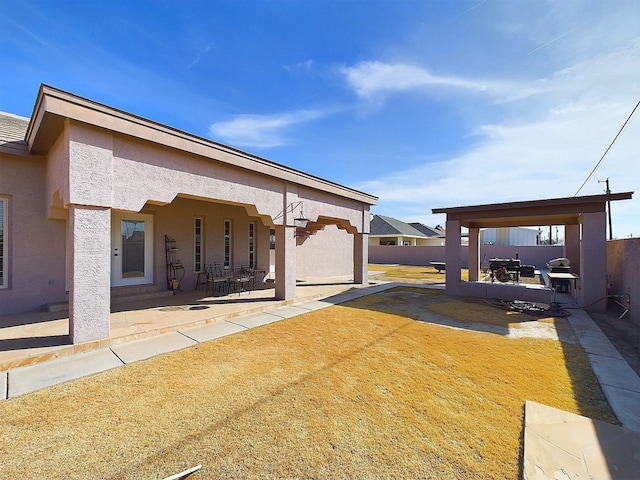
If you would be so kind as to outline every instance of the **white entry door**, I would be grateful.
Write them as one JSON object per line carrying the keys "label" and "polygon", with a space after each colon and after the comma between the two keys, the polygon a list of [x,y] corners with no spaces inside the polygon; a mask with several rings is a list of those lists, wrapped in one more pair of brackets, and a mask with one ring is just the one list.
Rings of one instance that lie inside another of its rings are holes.
{"label": "white entry door", "polygon": [[113,212],[112,219],[112,286],[127,286],[153,283],[153,216],[145,214]]}

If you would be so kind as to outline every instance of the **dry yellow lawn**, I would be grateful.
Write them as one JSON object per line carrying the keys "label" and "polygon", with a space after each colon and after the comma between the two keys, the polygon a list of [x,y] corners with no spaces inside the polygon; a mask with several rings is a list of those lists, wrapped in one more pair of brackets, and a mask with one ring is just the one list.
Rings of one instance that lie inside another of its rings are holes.
{"label": "dry yellow lawn", "polygon": [[[376,274],[372,275],[372,279],[380,279],[399,282],[412,283],[422,283],[431,284],[440,283],[444,284],[445,280],[445,272],[439,273],[433,266],[390,265],[385,264],[368,264],[369,272],[375,272]],[[468,280],[468,269],[461,269],[461,280]],[[383,272],[379,276],[377,272]]]}
{"label": "dry yellow lawn", "polygon": [[606,421],[615,422],[581,348],[554,340],[503,335],[441,326],[446,319],[479,329],[483,321],[512,330],[533,322],[553,330],[555,321],[538,322],[490,306],[448,298],[442,291],[402,287],[262,327],[0,403],[0,478],[136,478],[161,478],[202,463],[202,469],[189,478],[358,478],[517,479],[520,474],[524,403],[527,399]]}

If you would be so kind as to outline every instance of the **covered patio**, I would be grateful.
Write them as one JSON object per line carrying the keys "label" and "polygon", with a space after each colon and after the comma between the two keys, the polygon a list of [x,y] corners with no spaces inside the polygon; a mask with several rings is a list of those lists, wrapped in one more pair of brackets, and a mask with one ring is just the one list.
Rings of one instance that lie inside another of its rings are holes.
{"label": "covered patio", "polygon": [[145,339],[189,328],[233,321],[239,317],[273,310],[296,303],[320,300],[331,302],[334,296],[360,289],[354,285],[350,276],[319,279],[310,277],[297,282],[295,299],[285,301],[275,299],[273,282],[259,287],[255,291],[213,296],[199,290],[179,293],[175,295],[143,299],[116,299],[111,302],[109,338],[74,344],[70,336],[69,311],[36,311],[0,315],[0,372],[64,357]]}
{"label": "covered patio", "polygon": [[[528,285],[495,283],[480,281],[480,268],[481,264],[479,234],[481,228],[497,228],[502,227],[563,225],[565,229],[564,257],[570,260],[571,271],[575,279],[575,290],[572,297],[579,306],[598,311],[606,310],[608,291],[606,249],[606,206],[612,201],[631,199],[633,192],[491,204],[431,209],[433,214],[446,213],[446,241],[445,252],[446,274],[446,289],[449,294],[457,295],[552,303],[556,293],[550,288],[532,288]],[[462,281],[460,272],[465,262],[462,256],[462,227],[467,227],[469,242],[468,255],[469,281]],[[547,265],[535,265],[543,271]]]}
{"label": "covered patio", "polygon": [[[208,267],[218,264],[225,271],[256,270],[273,281],[271,288],[255,293],[268,302],[292,302],[299,295],[297,279],[311,275],[327,278],[348,275],[353,285],[367,285],[369,210],[378,198],[353,189],[46,85],[41,85],[31,118],[0,117],[0,122],[12,121],[11,139],[0,139],[0,205],[6,213],[0,287],[0,313],[9,315],[38,311],[46,317],[48,310],[67,309],[68,340],[76,349],[90,348],[132,335],[145,335],[130,323],[122,327],[113,299],[123,291],[130,301],[143,301],[140,292],[176,295],[176,302],[192,291],[197,297]],[[164,329],[159,315],[149,328]],[[0,328],[7,328],[12,321],[2,314]],[[199,310],[191,310],[183,316],[195,316]]]}

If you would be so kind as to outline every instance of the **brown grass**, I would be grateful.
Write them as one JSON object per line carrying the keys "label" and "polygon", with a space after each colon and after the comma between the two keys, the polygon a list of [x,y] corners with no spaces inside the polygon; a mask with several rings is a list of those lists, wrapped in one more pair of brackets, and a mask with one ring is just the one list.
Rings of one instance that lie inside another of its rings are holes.
{"label": "brown grass", "polygon": [[[372,276],[373,280],[377,279],[409,283],[420,283],[433,284],[440,283],[444,284],[445,280],[445,272],[440,273],[432,266],[393,265],[381,264],[370,264],[368,267],[370,272],[375,272]],[[468,269],[461,269],[461,276],[462,280],[468,280]],[[382,272],[380,275],[378,272]]]}
{"label": "brown grass", "polygon": [[[3,478],[161,478],[201,463],[204,468],[189,478],[436,478],[440,479],[519,478],[524,401],[530,400],[611,422],[616,421],[604,400],[582,348],[551,340],[527,338],[516,339],[494,334],[449,328],[417,320],[446,305],[449,315],[460,316],[471,304],[423,288],[400,288],[255,329],[87,378],[0,402],[0,462]],[[485,317],[504,317],[504,312],[489,306],[457,321],[477,322]]]}

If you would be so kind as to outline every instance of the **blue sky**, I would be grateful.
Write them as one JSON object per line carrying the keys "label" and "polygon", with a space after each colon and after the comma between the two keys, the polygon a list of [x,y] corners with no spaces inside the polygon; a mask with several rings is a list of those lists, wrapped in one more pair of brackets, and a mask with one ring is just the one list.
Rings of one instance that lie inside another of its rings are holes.
{"label": "blue sky", "polygon": [[640,0],[458,0],[384,1],[380,0],[126,1],[0,1],[0,110],[29,117],[41,82],[378,196],[380,202],[371,212],[436,226],[445,216],[431,214],[431,208],[573,196],[603,193],[607,177],[613,192],[636,191],[634,199],[612,203],[614,237],[640,236],[640,110],[634,116],[591,178],[581,187],[640,99]]}

